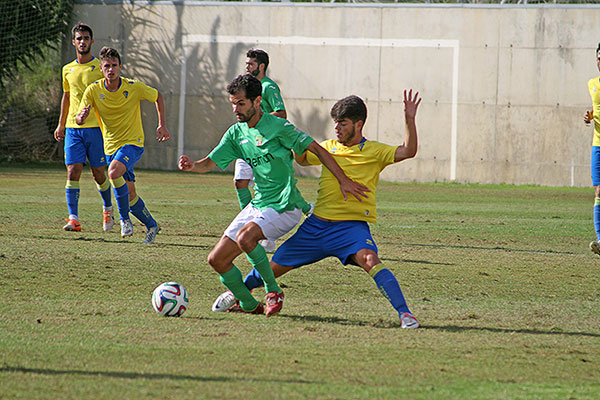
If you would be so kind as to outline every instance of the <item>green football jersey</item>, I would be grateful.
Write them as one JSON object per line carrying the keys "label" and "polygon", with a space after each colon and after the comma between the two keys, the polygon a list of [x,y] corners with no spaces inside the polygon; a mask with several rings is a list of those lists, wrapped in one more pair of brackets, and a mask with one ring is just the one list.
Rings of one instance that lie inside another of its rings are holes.
{"label": "green football jersey", "polygon": [[255,185],[255,196],[251,204],[258,209],[271,208],[279,212],[291,211],[295,208],[303,208],[306,203],[296,185],[297,180],[294,173],[292,149],[298,154],[304,153],[309,145],[313,142],[312,138],[287,121],[264,112],[255,128],[249,128],[247,123],[236,123],[227,130],[220,142],[211,152],[208,157],[216,163],[221,169],[225,170],[230,162],[239,158],[244,159],[253,169]]}
{"label": "green football jersey", "polygon": [[280,89],[276,83],[272,80],[266,76],[261,80],[262,90],[261,110],[266,113],[271,113],[277,111],[285,110],[285,106],[282,98],[280,93]]}

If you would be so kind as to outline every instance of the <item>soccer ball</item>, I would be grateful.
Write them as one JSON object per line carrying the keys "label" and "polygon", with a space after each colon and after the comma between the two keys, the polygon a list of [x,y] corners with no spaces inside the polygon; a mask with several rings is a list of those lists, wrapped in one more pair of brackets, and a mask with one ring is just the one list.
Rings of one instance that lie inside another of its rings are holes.
{"label": "soccer ball", "polygon": [[179,317],[185,312],[188,306],[188,297],[186,289],[182,285],[175,282],[165,282],[158,286],[154,291],[152,297],[152,304],[155,311],[162,316],[174,316]]}

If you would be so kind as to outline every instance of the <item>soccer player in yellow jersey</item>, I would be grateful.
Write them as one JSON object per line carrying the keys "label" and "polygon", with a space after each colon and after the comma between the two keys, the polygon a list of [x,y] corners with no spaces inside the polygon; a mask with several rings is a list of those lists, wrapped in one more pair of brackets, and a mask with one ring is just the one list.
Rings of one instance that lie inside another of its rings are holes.
{"label": "soccer player in yellow jersey", "polygon": [[56,141],[65,140],[65,164],[67,168],[67,181],[65,189],[67,206],[69,215],[64,229],[68,231],[81,231],[78,213],[78,203],[80,191],[79,182],[84,163],[88,160],[93,177],[103,200],[103,231],[110,231],[114,224],[110,185],[105,173],[106,158],[104,153],[102,135],[98,122],[95,116],[90,117],[84,125],[78,126],[75,120],[81,98],[87,86],[102,77],[99,60],[91,55],[91,47],[94,42],[92,29],[85,24],[79,23],[72,28],[72,43],[76,50],[76,59],[62,67],[63,96],[61,102],[61,111],[58,125],[54,133]]}
{"label": "soccer player in yellow jersey", "polygon": [[144,135],[139,104],[143,100],[155,102],[158,116],[157,140],[161,142],[170,139],[170,134],[166,127],[164,100],[162,94],[155,89],[137,81],[120,77],[121,59],[117,50],[105,46],[100,52],[100,63],[104,78],[93,83],[84,92],[76,119],[77,124],[83,125],[93,110],[101,124],[105,151],[109,164],[108,175],[112,184],[120,214],[121,232],[123,237],[133,235],[133,226],[129,216],[130,212],[146,226],[147,230],[143,244],[153,243],[159,230],[158,225],[146,207],[142,199],[137,195],[135,187],[135,177],[133,168],[144,152]]}
{"label": "soccer player in yellow jersey", "polygon": [[[368,140],[361,134],[368,113],[364,103],[358,96],[350,96],[337,101],[330,113],[335,125],[336,138],[320,143],[333,157],[348,177],[370,189],[369,196],[361,201],[351,197],[344,202],[334,177],[327,169],[323,168],[319,182],[318,196],[313,214],[300,226],[296,233],[279,247],[272,258],[271,267],[276,278],[296,268],[316,262],[330,256],[338,258],[344,265],[349,264],[357,265],[370,274],[380,291],[398,312],[402,328],[417,328],[419,323],[409,310],[396,278],[378,257],[377,247],[371,235],[368,222],[376,222],[375,196],[380,172],[387,166],[415,156],[417,151],[417,131],[415,121],[417,109],[421,101],[418,94],[404,91],[405,136],[403,145],[392,146]],[[253,270],[245,277],[244,284],[251,290],[262,285],[262,280],[257,270]],[[235,301],[230,292],[224,292],[215,302],[213,310],[218,310]],[[320,164],[318,159],[306,152],[295,159],[302,165]]]}
{"label": "soccer player in yellow jersey", "polygon": [[[594,122],[594,133],[592,145],[591,166],[591,171],[592,181],[595,191],[595,202],[593,214],[594,223],[597,240],[590,242],[590,248],[595,254],[600,255],[600,76],[588,80],[588,87],[592,100],[592,109],[587,111],[584,117],[584,122],[588,125]],[[600,71],[600,42],[596,51],[596,63]]]}

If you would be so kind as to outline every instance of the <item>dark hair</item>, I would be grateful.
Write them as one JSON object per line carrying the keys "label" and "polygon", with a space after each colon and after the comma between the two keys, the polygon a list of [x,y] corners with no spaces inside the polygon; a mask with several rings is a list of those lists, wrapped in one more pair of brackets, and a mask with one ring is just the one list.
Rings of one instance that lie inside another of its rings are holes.
{"label": "dark hair", "polygon": [[80,22],[79,21],[72,29],[72,39],[75,39],[75,36],[77,32],[88,32],[90,35],[90,39],[93,39],[93,33],[91,27],[87,25]]}
{"label": "dark hair", "polygon": [[119,61],[119,65],[121,65],[121,59],[119,54],[117,50],[106,46],[101,49],[99,54],[99,58],[101,61],[105,59],[112,58],[117,58]]}
{"label": "dark hair", "polygon": [[259,65],[264,63],[265,67],[265,73],[267,69],[269,64],[269,57],[267,53],[263,50],[259,49],[250,49],[246,54],[247,59],[248,58],[252,58],[256,59],[256,60]]}
{"label": "dark hair", "polygon": [[336,102],[331,109],[330,114],[334,121],[339,121],[347,117],[355,123],[360,120],[366,123],[367,114],[367,110],[366,106],[361,98],[355,95],[351,95]]}
{"label": "dark hair", "polygon": [[596,50],[596,55],[600,50],[600,44],[599,42],[598,47]]}
{"label": "dark hair", "polygon": [[252,101],[254,101],[257,97],[261,96],[262,91],[262,87],[261,83],[258,79],[253,76],[249,74],[244,74],[237,77],[227,86],[226,91],[231,95],[235,95],[243,91],[244,91],[246,98]]}

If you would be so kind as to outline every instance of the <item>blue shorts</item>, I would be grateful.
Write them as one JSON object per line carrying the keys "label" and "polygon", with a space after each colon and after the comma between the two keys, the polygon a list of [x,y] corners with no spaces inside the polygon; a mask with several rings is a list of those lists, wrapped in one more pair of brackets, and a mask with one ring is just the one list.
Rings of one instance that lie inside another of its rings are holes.
{"label": "blue shorts", "polygon": [[80,163],[84,163],[88,160],[91,167],[102,167],[107,165],[106,159],[103,146],[103,140],[101,130],[97,127],[91,128],[66,128],[65,136],[64,151],[65,164],[70,165]]}
{"label": "blue shorts", "polygon": [[357,265],[350,257],[363,249],[369,249],[377,253],[377,248],[370,232],[368,223],[363,221],[338,221],[334,222],[324,221],[311,214],[298,229],[296,233],[282,244],[273,255],[272,260],[279,265],[296,268],[319,261],[328,257],[336,257],[345,265],[350,264]]}
{"label": "blue shorts", "polygon": [[135,182],[135,177],[133,167],[141,158],[145,148],[134,145],[125,145],[117,150],[116,152],[111,155],[107,156],[108,162],[110,163],[114,160],[119,161],[125,165],[127,170],[123,176],[123,178],[127,181]]}
{"label": "blue shorts", "polygon": [[600,146],[592,146],[591,161],[591,174],[593,186],[597,186],[600,185]]}

